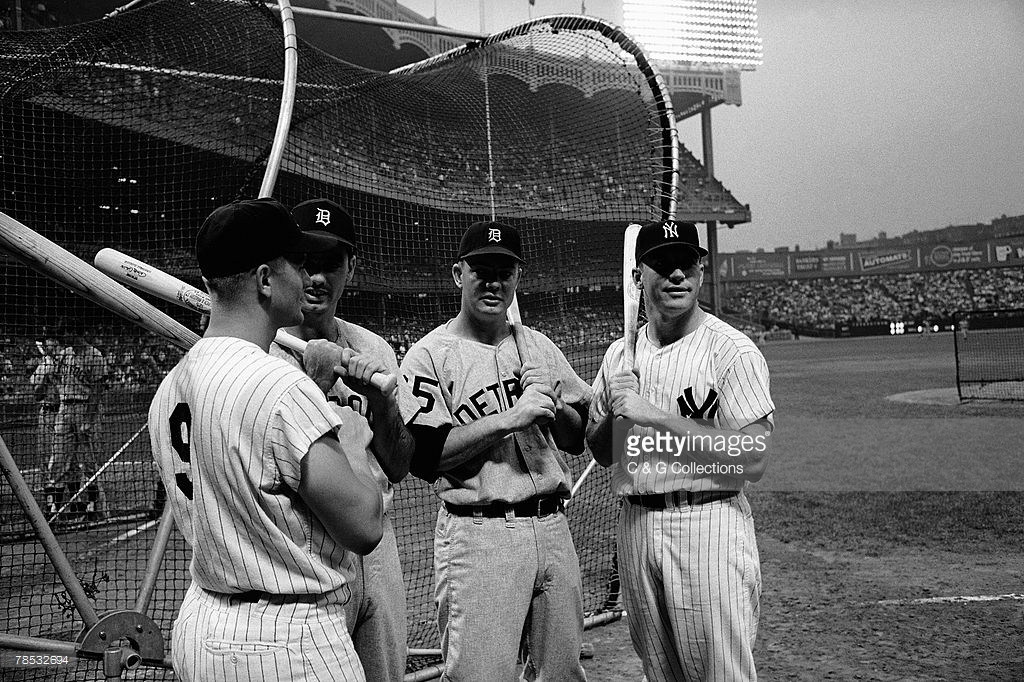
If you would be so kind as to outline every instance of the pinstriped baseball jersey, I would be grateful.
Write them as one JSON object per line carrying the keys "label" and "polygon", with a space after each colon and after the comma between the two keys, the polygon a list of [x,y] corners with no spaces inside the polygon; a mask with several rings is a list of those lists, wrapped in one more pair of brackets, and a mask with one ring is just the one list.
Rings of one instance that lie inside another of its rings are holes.
{"label": "pinstriped baseball jersey", "polygon": [[351,574],[351,556],[333,540],[296,494],[301,476],[301,461],[315,440],[339,427],[340,420],[313,381],[284,361],[270,356],[254,344],[232,337],[202,338],[163,380],[150,407],[149,422],[153,452],[178,526],[194,551],[190,569],[193,581],[206,590],[223,593],[258,591],[279,594],[320,594],[342,587]]}
{"label": "pinstriped baseball jersey", "polygon": [[[640,396],[660,409],[697,420],[719,429],[737,430],[766,417],[771,421],[774,408],[769,392],[769,373],[763,355],[748,337],[711,314],[706,314],[698,329],[671,344],[658,348],[648,337],[646,325],[638,331],[634,365],[639,373]],[[682,491],[735,490],[742,488],[742,481],[722,475],[694,475],[678,464],[687,460],[665,452],[660,455],[644,454],[634,458],[618,454],[612,470],[612,490],[618,495],[658,493]],[[612,375],[619,371],[624,342],[620,338],[610,346],[594,383],[590,419],[599,422],[608,413],[610,402],[607,387]],[[635,426],[629,431],[629,435],[654,436],[654,428]],[[651,462],[652,467],[627,466],[632,459]],[[660,460],[665,466],[654,466]]]}
{"label": "pinstriped baseball jersey", "polygon": [[[338,431],[339,440],[353,446],[353,451],[365,452],[370,470],[382,491],[385,512],[390,510],[394,495],[393,487],[380,465],[371,446],[373,435],[370,425],[369,405],[365,396],[351,389],[339,379],[327,394],[328,400],[337,405],[342,424]],[[350,348],[360,354],[364,353],[383,360],[389,373],[398,375],[399,367],[394,350],[382,337],[356,324],[335,318],[339,333],[338,346]],[[398,385],[399,410],[403,416],[414,414],[419,407],[418,401],[411,395],[407,383],[400,381]],[[271,355],[284,359],[294,366],[303,369],[301,355],[274,343],[270,349]]]}

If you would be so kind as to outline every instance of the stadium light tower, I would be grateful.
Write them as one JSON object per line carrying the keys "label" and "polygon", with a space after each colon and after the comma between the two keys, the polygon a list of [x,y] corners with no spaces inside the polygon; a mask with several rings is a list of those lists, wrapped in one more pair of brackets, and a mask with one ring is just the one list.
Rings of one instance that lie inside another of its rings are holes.
{"label": "stadium light tower", "polygon": [[[700,113],[704,164],[708,179],[714,179],[711,125],[711,109],[719,104],[741,105],[740,72],[753,70],[762,63],[762,43],[758,34],[756,0],[623,0],[623,28],[641,44],[664,78],[672,98],[673,110],[678,120]],[[720,274],[717,265],[717,221],[705,218],[710,262],[711,305],[715,314],[721,313]],[[675,218],[692,222],[703,221],[679,212]],[[749,209],[739,222],[750,221]]]}
{"label": "stadium light tower", "polygon": [[751,70],[762,63],[761,43],[757,30],[756,0],[623,0],[623,26],[647,48],[648,55],[654,60],[747,70]]}

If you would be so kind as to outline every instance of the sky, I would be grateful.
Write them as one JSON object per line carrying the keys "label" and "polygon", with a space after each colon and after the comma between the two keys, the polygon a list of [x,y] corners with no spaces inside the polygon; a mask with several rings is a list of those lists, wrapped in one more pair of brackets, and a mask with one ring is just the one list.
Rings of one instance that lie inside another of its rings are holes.
{"label": "sky", "polygon": [[[753,222],[719,231],[719,249],[724,252],[799,245],[802,250],[821,248],[844,232],[868,240],[883,231],[892,236],[953,225],[987,223],[1002,215],[1024,215],[1024,2],[1016,0],[761,0],[758,4],[758,21],[765,63],[742,76],[742,106],[721,105],[711,111],[715,174],[741,203],[750,204]],[[485,33],[548,14],[581,13],[581,0],[503,0],[485,0],[482,19]],[[463,0],[399,0],[427,18],[436,13],[440,24],[473,31],[481,31],[479,4]],[[585,0],[586,13],[619,23],[623,14],[619,0]],[[681,139],[698,158],[702,157],[699,115],[679,123]]]}

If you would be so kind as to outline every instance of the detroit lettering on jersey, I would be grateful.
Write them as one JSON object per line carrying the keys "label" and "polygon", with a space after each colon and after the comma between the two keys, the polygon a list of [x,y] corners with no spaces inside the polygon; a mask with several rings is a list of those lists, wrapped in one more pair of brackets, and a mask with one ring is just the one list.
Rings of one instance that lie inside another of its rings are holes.
{"label": "detroit lettering on jersey", "polygon": [[[524,392],[517,377],[494,382],[480,388],[468,396],[466,400],[452,410],[453,417],[463,426],[483,417],[500,413],[513,407]],[[412,394],[427,401],[418,411],[428,413],[433,409],[434,395],[424,388],[429,386],[436,387],[440,384],[434,378],[417,375],[412,376]],[[449,395],[453,395],[454,383],[450,382],[447,388]]]}

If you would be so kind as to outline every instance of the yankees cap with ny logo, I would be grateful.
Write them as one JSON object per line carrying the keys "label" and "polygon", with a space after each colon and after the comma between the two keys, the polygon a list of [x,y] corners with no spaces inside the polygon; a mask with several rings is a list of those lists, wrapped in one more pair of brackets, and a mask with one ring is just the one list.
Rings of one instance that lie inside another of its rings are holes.
{"label": "yankees cap with ny logo", "polygon": [[670,221],[649,222],[642,227],[637,236],[635,255],[636,263],[640,263],[642,259],[654,251],[667,247],[684,246],[694,251],[701,257],[708,255],[708,251],[700,246],[697,228],[695,223]]}

